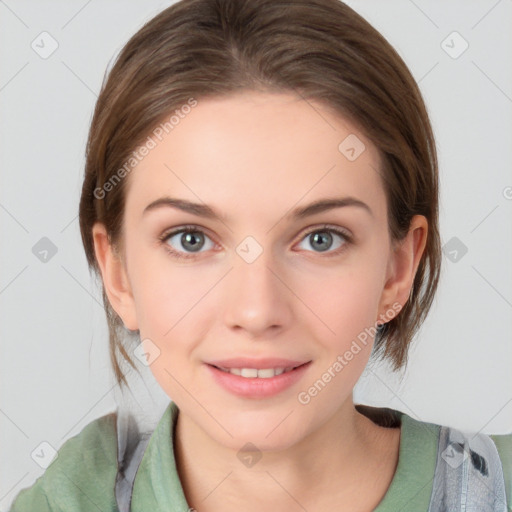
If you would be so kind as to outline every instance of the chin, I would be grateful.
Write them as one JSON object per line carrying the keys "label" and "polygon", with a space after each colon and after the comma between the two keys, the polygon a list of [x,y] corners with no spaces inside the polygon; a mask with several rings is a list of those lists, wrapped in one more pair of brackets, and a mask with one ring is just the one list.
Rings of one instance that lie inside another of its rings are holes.
{"label": "chin", "polygon": [[301,441],[302,437],[308,435],[305,429],[306,423],[295,414],[283,414],[282,410],[289,410],[281,406],[278,412],[263,411],[231,413],[223,415],[222,420],[219,416],[219,422],[233,437],[226,433],[224,429],[219,429],[217,424],[213,427],[217,433],[221,432],[221,436],[216,440],[220,443],[233,449],[238,450],[247,443],[253,443],[260,451],[275,451],[284,450]]}

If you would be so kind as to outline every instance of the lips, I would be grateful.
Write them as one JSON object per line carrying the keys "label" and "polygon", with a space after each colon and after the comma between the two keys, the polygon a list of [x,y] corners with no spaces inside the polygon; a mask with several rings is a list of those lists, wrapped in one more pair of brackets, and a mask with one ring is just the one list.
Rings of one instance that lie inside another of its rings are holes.
{"label": "lips", "polygon": [[[313,361],[304,362],[287,359],[259,359],[237,358],[224,360],[212,361],[204,365],[208,373],[218,385],[227,391],[239,397],[250,399],[265,399],[276,395],[297,384],[303,377]],[[227,365],[221,369],[220,365]],[[283,371],[284,367],[290,371]]]}

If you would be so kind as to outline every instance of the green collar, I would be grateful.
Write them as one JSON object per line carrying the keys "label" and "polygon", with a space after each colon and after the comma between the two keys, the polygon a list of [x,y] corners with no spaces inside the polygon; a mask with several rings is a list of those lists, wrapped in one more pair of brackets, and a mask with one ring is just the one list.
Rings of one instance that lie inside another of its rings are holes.
{"label": "green collar", "polygon": [[395,474],[386,494],[377,507],[373,512],[394,512],[401,510],[427,511],[429,507],[437,458],[438,443],[439,439],[440,425],[419,421],[402,412],[398,411],[401,419],[401,433],[398,464]]}
{"label": "green collar", "polygon": [[[399,510],[411,510],[428,511],[437,456],[437,451],[440,426],[416,420],[404,413],[398,411],[401,419],[401,433],[398,466],[388,491],[374,512],[395,512]],[[171,401],[159,422],[148,444],[135,477],[131,506],[132,510],[151,510],[155,512],[187,512],[189,508],[177,471],[172,441],[179,410],[175,403]]]}

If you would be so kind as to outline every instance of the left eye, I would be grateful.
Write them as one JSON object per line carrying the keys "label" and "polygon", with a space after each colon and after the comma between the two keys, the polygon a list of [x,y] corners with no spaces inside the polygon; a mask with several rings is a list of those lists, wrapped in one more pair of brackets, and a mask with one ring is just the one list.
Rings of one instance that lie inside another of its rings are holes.
{"label": "left eye", "polygon": [[342,243],[335,247],[333,252],[334,252],[350,241],[348,234],[340,230],[332,228],[319,228],[306,234],[303,239],[302,243],[307,241],[311,247],[316,248],[315,252],[324,252],[333,249],[332,245],[333,243],[333,236],[342,239]]}

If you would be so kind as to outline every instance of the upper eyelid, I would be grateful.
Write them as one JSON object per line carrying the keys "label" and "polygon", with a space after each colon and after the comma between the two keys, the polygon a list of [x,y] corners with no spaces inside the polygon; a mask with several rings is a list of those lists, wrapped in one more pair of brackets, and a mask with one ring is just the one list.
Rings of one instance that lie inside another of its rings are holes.
{"label": "upper eyelid", "polygon": [[312,226],[309,228],[305,228],[302,231],[304,235],[310,234],[312,232],[320,231],[323,229],[333,231],[338,231],[342,233],[342,234],[346,234],[347,237],[351,237],[352,235],[351,231],[346,228],[339,226],[332,225],[324,223],[323,225],[317,226]]}

